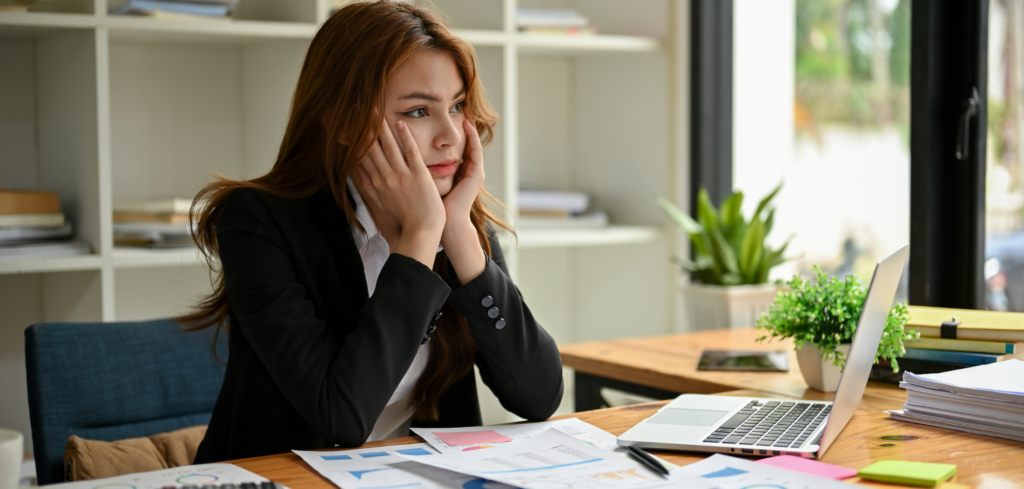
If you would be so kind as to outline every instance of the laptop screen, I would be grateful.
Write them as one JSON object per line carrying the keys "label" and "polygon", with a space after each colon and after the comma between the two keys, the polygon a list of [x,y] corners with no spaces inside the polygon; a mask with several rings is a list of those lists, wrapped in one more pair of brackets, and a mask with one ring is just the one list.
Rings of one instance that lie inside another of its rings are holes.
{"label": "laptop screen", "polygon": [[826,424],[816,457],[821,458],[849,421],[857,408],[863,395],[890,310],[892,306],[909,250],[909,244],[904,246],[878,262],[871,280],[846,363],[835,394],[831,413]]}

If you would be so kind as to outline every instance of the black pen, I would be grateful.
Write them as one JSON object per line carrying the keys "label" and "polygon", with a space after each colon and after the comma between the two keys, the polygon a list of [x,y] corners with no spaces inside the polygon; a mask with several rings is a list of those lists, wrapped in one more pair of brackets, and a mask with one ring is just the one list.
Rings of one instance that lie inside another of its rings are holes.
{"label": "black pen", "polygon": [[668,469],[661,464],[660,461],[645,451],[635,446],[626,446],[625,448],[636,458],[642,463],[667,479],[670,474]]}

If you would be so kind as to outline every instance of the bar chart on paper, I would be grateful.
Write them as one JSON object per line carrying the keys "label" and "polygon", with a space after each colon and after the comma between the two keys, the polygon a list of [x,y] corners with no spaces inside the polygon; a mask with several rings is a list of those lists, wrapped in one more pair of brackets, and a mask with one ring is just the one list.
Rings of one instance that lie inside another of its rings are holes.
{"label": "bar chart on paper", "polygon": [[[714,487],[716,483],[698,478],[686,476],[663,478],[637,462],[618,456],[607,450],[579,440],[556,429],[549,429],[541,434],[486,450],[452,453],[414,459],[418,463],[529,489],[642,489],[675,486],[691,487],[697,489]],[[414,457],[403,457],[413,461]]]}
{"label": "bar chart on paper", "polygon": [[436,452],[425,444],[414,444],[379,448],[336,451],[293,451],[298,455],[319,473],[342,489],[439,489],[444,488],[485,489],[514,489],[507,485],[410,461],[403,457],[415,459],[436,456]]}

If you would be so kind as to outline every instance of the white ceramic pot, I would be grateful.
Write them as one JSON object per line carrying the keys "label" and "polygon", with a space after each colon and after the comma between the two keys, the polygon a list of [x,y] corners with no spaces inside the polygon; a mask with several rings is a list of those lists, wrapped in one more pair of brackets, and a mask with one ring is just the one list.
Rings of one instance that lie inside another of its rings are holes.
{"label": "white ceramic pot", "polygon": [[[800,349],[796,350],[799,367],[806,383],[811,387],[822,392],[835,392],[839,382],[842,370],[839,366],[833,365],[831,360],[823,360],[821,356],[821,350],[815,343],[805,343]],[[848,356],[851,344],[840,344],[836,350],[843,353],[844,359]]]}
{"label": "white ceramic pot", "polygon": [[774,284],[727,286],[693,284],[682,287],[683,301],[685,309],[686,329],[691,331],[711,329],[753,327],[762,313],[769,310],[780,288]]}

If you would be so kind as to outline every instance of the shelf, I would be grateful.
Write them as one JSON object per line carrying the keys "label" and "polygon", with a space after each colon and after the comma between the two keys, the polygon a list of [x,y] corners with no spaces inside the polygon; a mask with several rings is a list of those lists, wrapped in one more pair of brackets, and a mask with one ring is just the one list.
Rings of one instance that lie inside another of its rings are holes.
{"label": "shelf", "polygon": [[99,24],[110,29],[112,39],[119,41],[204,42],[241,43],[274,39],[287,39],[310,40],[316,32],[317,25],[310,23],[258,21],[239,20],[189,21],[167,20],[130,16],[100,16]]}
{"label": "shelf", "polygon": [[91,29],[97,27],[97,19],[94,15],[82,14],[58,13],[18,13],[0,12],[0,37],[13,38],[38,38],[58,33],[63,29]]}
{"label": "shelf", "polygon": [[662,44],[658,39],[634,36],[608,35],[580,36],[536,35],[518,34],[514,38],[515,42],[519,47],[521,53],[530,54],[577,54],[607,52],[655,52],[662,49]]}
{"label": "shelf", "polygon": [[580,229],[517,229],[518,249],[531,249],[565,247],[600,246],[649,243],[661,237],[661,228],[650,226],[610,226],[606,228]]}
{"label": "shelf", "polygon": [[113,264],[116,269],[194,266],[206,265],[204,260],[197,248],[191,247],[185,248],[153,249],[126,247],[115,247],[113,253]]}
{"label": "shelf", "polygon": [[8,258],[0,259],[0,274],[13,274],[93,270],[101,269],[102,260],[99,255],[91,254],[86,255],[43,257],[21,258]]}

